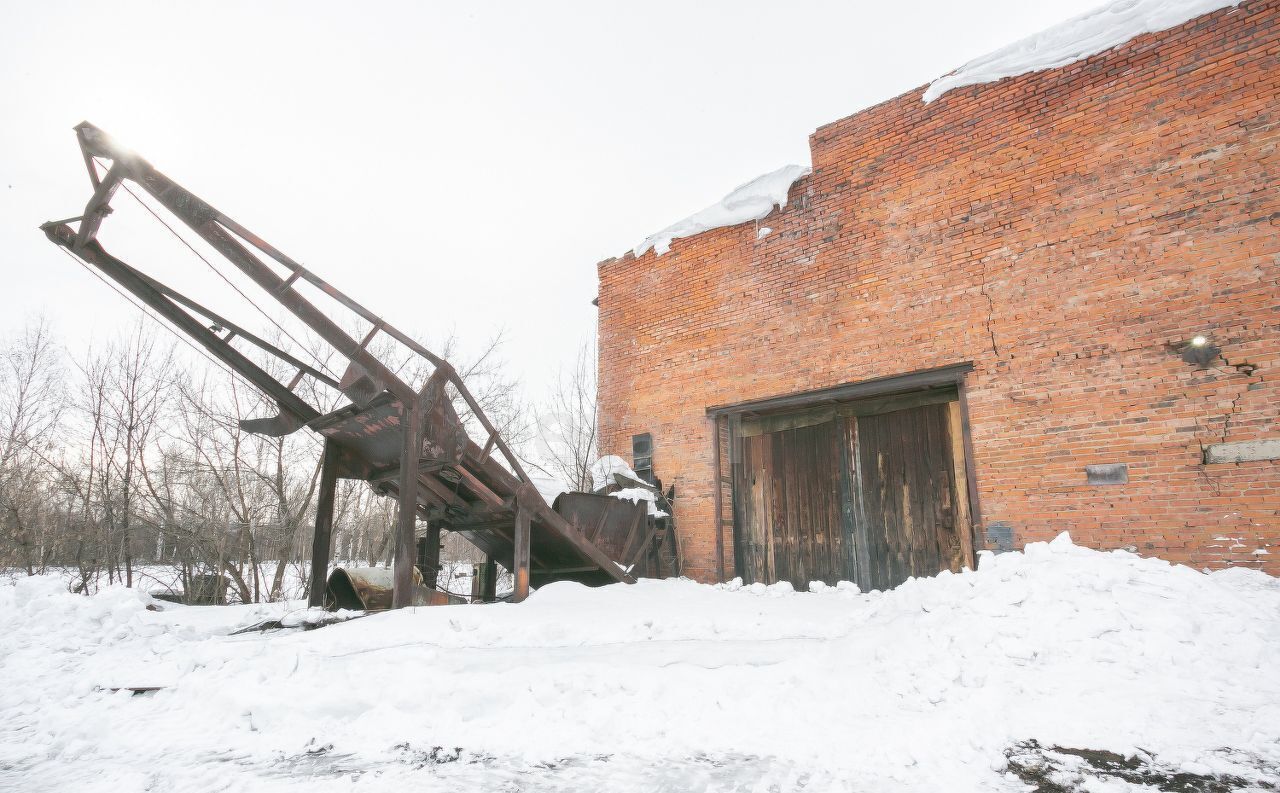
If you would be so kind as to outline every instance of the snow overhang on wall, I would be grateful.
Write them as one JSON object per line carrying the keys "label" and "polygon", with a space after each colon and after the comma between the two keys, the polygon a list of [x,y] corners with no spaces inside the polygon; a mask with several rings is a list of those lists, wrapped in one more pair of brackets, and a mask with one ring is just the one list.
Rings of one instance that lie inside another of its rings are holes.
{"label": "snow overhang on wall", "polygon": [[788,165],[777,170],[760,176],[738,187],[718,202],[644,239],[632,251],[637,258],[652,248],[658,257],[668,252],[673,239],[693,236],[713,229],[732,226],[765,218],[776,207],[780,209],[786,206],[790,189],[796,181],[811,173],[810,166]]}
{"label": "snow overhang on wall", "polygon": [[1059,68],[1122,44],[1141,34],[1168,30],[1201,15],[1238,4],[1243,0],[1117,0],[1085,14],[1078,16],[969,62],[955,71],[932,82],[922,96],[924,102],[930,102],[952,89],[990,82],[1031,72]]}
{"label": "snow overhang on wall", "polygon": [[[1205,14],[1238,5],[1244,0],[1117,0],[985,55],[932,82],[922,95],[923,102],[931,102],[953,89],[996,81],[1027,73],[1060,68],[1125,43],[1139,35],[1170,29]],[[631,250],[637,259],[652,248],[658,257],[668,252],[674,239],[694,236],[712,230],[764,219],[776,208],[785,208],[792,185],[812,171],[809,166],[789,165],[740,185],[720,201],[645,238]],[[761,239],[770,230],[761,229]]]}

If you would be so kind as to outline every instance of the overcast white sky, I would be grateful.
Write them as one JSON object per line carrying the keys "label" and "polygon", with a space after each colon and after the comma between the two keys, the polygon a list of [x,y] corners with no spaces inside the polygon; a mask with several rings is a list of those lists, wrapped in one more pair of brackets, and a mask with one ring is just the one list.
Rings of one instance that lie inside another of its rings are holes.
{"label": "overcast white sky", "polygon": [[[11,330],[31,313],[46,312],[73,352],[132,323],[138,312],[45,241],[38,224],[80,214],[90,190],[70,127],[82,120],[94,122],[183,184],[390,320],[430,342],[452,333],[472,349],[505,326],[509,365],[535,397],[548,383],[548,374],[595,330],[596,264],[764,172],[792,162],[808,163],[807,136],[814,128],[925,83],[972,58],[1098,5],[1097,0],[904,0],[899,2],[263,3],[0,2],[0,332]],[[158,278],[259,329],[267,323],[233,307],[235,296],[120,193],[100,238],[107,248]]]}

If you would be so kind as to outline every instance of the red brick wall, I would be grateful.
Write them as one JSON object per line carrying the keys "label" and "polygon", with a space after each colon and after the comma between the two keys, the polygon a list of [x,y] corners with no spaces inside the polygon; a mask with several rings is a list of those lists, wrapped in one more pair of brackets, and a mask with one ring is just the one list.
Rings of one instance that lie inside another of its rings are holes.
{"label": "red brick wall", "polygon": [[[608,260],[599,265],[601,426],[604,451],[629,457],[632,433],[653,432],[656,473],[678,487],[677,517],[689,576],[715,578],[711,425],[704,408],[969,361],[976,365],[966,382],[982,522],[1012,525],[1017,545],[1070,531],[1077,542],[1101,548],[1136,546],[1140,552],[1198,566],[1249,565],[1280,574],[1280,462],[1202,465],[1204,445],[1280,435],[1280,0],[1268,0],[1218,12],[1065,67],[959,90],[925,105],[918,90],[820,128],[811,137],[814,174],[793,187],[789,208],[761,222],[775,231],[760,241],[749,223],[676,241],[668,255]],[[1224,351],[1208,370],[1187,365],[1171,349],[1202,332]],[[1087,486],[1085,464],[1127,462],[1130,482],[1119,486]]]}

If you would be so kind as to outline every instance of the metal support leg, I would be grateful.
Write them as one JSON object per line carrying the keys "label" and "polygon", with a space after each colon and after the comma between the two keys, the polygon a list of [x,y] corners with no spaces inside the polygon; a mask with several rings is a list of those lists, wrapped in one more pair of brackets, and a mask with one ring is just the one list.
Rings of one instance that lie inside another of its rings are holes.
{"label": "metal support leg", "polygon": [[517,506],[514,537],[514,552],[513,573],[515,581],[515,587],[512,601],[518,603],[526,599],[529,593],[529,578],[531,519],[531,513],[522,505]]}
{"label": "metal support leg", "polygon": [[407,400],[401,409],[400,418],[403,442],[400,465],[398,494],[399,510],[393,580],[393,608],[400,608],[411,605],[413,601],[413,574],[416,546],[415,539],[418,481],[419,476],[418,467],[421,450],[419,435],[419,411],[415,400]]}
{"label": "metal support leg", "polygon": [[495,559],[486,555],[486,559],[482,566],[483,574],[483,580],[480,593],[483,602],[496,602],[497,564]]}
{"label": "metal support leg", "polygon": [[425,536],[418,540],[417,566],[422,576],[424,585],[431,589],[439,589],[438,580],[440,568],[440,538],[441,530],[438,522],[433,521],[428,523]]}
{"label": "metal support leg", "polygon": [[309,594],[309,606],[315,607],[322,606],[327,582],[327,568],[331,553],[331,543],[337,476],[339,447],[331,440],[326,439],[324,443],[316,515],[315,531],[313,537]]}
{"label": "metal support leg", "polygon": [[473,574],[471,598],[473,603],[493,603],[496,599],[496,588],[497,568],[496,561],[486,554],[485,561],[473,565]]}

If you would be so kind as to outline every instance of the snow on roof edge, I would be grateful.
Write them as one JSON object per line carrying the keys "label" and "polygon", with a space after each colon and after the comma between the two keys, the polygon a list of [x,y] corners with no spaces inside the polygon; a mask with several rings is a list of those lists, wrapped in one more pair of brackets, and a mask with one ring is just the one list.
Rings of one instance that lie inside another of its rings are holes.
{"label": "snow on roof edge", "polygon": [[1199,16],[1228,7],[1238,6],[1243,0],[1113,0],[1107,4],[1001,48],[969,62],[954,71],[931,82],[921,97],[925,103],[931,102],[952,89],[991,82],[1027,73],[1058,68],[1121,45],[1140,35],[1170,29]]}
{"label": "snow on roof edge", "polygon": [[[931,82],[921,96],[926,104],[957,88],[988,83],[1023,74],[1059,68],[1123,44],[1140,35],[1168,30],[1207,13],[1239,5],[1245,0],[1116,0],[986,54]],[[785,208],[791,185],[813,171],[809,166],[789,165],[739,186],[717,203],[641,240],[631,251],[636,259],[652,248],[658,257],[668,252],[674,239],[696,236],[707,231],[763,219],[775,208]]]}
{"label": "snow on roof edge", "polygon": [[710,230],[762,219],[770,214],[776,206],[779,210],[786,206],[790,190],[794,183],[812,172],[812,167],[792,164],[762,175],[736,188],[718,202],[645,238],[631,251],[637,259],[652,247],[657,257],[669,252],[673,239],[694,236]]}

